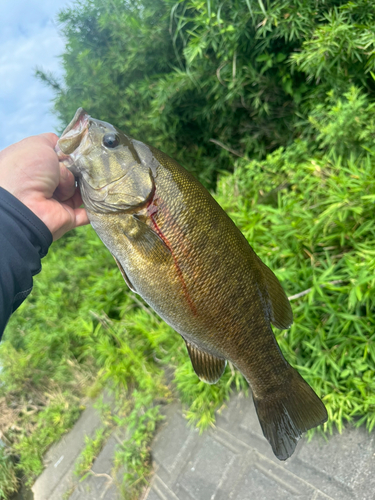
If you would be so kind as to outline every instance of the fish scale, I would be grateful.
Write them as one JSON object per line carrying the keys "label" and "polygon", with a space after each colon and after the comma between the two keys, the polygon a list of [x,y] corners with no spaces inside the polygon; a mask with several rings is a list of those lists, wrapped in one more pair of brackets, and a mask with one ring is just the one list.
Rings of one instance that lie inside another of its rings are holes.
{"label": "fish scale", "polygon": [[285,460],[292,454],[302,433],[326,421],[328,413],[320,399],[298,373],[285,359],[274,337],[270,323],[281,329],[290,327],[293,318],[289,302],[277,278],[255,253],[240,231],[203,186],[178,163],[159,150],[131,138],[110,124],[93,118],[80,108],[58,142],[58,153],[77,178],[90,222],[100,238],[113,255],[128,286],[137,293],[173,328],[184,338],[195,373],[205,382],[214,383],[221,377],[228,359],[241,371],[250,385],[262,430],[279,460]]}

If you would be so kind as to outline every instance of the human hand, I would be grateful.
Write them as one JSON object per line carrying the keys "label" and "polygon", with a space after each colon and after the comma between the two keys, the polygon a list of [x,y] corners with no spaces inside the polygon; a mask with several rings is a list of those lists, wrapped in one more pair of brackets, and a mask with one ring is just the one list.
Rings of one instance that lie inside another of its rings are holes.
{"label": "human hand", "polygon": [[55,241],[66,232],[76,227],[89,223],[86,210],[81,208],[82,200],[79,189],[75,184],[74,176],[65,166],[60,163],[54,148],[59,138],[52,132],[26,138],[0,151],[0,185],[16,197],[41,219],[51,232]]}

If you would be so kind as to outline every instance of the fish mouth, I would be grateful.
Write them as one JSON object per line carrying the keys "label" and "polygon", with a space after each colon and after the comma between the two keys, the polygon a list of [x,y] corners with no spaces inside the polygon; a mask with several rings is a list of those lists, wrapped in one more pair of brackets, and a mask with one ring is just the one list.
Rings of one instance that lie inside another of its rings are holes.
{"label": "fish mouth", "polygon": [[76,112],[74,117],[67,127],[66,127],[56,145],[55,150],[60,162],[66,166],[77,177],[79,173],[75,166],[76,157],[78,153],[78,148],[83,142],[87,142],[89,125],[90,125],[90,116],[83,108],[79,108]]}

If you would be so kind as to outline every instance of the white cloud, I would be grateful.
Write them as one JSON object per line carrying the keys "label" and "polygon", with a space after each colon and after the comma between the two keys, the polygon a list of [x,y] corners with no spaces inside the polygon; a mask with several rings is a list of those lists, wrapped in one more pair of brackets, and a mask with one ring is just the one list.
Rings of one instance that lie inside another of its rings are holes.
{"label": "white cloud", "polygon": [[61,74],[60,62],[57,56],[64,51],[64,41],[60,35],[56,24],[53,20],[59,10],[70,3],[66,0],[10,0],[1,0],[0,6],[0,149],[27,136],[55,130],[58,125],[57,121],[50,111],[53,94],[45,85],[34,77],[35,67],[41,67],[57,75]]}

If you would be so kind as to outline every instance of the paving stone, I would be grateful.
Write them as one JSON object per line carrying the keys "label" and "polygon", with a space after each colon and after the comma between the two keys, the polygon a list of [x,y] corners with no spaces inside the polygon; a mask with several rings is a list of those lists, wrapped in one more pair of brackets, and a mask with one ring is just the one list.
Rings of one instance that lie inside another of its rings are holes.
{"label": "paving stone", "polygon": [[74,484],[74,477],[73,473],[75,461],[83,448],[85,436],[93,436],[95,431],[101,424],[100,416],[90,403],[84,411],[72,430],[67,434],[55,445],[51,447],[46,456],[46,462],[49,464],[33,485],[32,489],[35,500],[61,500],[65,492],[69,490]]}
{"label": "paving stone", "polygon": [[332,497],[329,496],[325,494],[320,492],[316,492],[316,495],[311,499],[314,500],[333,500]]}
{"label": "paving stone", "polygon": [[113,461],[115,450],[119,443],[114,434],[112,434],[107,441],[105,445],[100,453],[98,457],[95,461],[92,468],[93,472],[98,473],[103,473],[110,474],[113,467]]}
{"label": "paving stone", "polygon": [[[284,463],[274,463],[255,450],[249,450],[247,455],[242,455],[242,461],[241,465],[242,469],[237,480],[237,484],[244,482],[255,468],[261,475],[257,474],[257,477],[261,477],[268,478],[269,484],[276,485],[275,489],[289,492],[289,496],[293,498],[295,497],[302,500],[309,500],[313,497],[316,490],[308,483],[286,469]],[[233,482],[233,488],[235,491],[236,487]],[[234,493],[230,495],[231,498],[235,496]]]}
{"label": "paving stone", "polygon": [[173,493],[157,474],[155,474],[152,483],[152,487],[146,496],[147,500],[153,499],[158,500],[179,500],[177,496]]}
{"label": "paving stone", "polygon": [[375,496],[375,480],[372,473],[375,462],[374,458],[375,448],[374,437],[369,435],[364,428],[356,429],[348,426],[342,434],[336,433],[326,441],[322,438],[318,437],[302,447],[296,459],[290,466],[291,470],[313,484],[318,489],[335,499],[342,500],[373,500]]}
{"label": "paving stone", "polygon": [[116,445],[118,444],[118,441],[113,433],[108,439],[105,445],[95,461],[93,462],[92,470],[94,474],[87,477],[84,482],[77,485],[73,493],[70,497],[70,500],[114,500],[120,497],[117,490],[116,479],[111,476]]}
{"label": "paving stone", "polygon": [[[144,500],[375,500],[375,437],[364,429],[347,428],[340,436],[337,432],[326,441],[316,436],[309,444],[302,438],[292,458],[283,463],[276,459],[262,433],[251,398],[245,398],[241,394],[232,398],[227,407],[218,415],[216,428],[199,435],[197,430],[188,426],[177,403],[166,407],[166,421],[159,429],[152,446],[153,459],[156,471],[151,487]],[[34,500],[61,500],[64,494],[72,484],[72,472],[75,460],[83,446],[85,434],[92,435],[101,422],[92,409],[83,414],[73,430],[47,454],[49,465],[33,487]],[[91,468],[95,474],[76,486],[69,500],[119,500],[123,498],[117,486],[117,478],[110,479],[116,445],[125,435],[118,438],[112,434]]]}
{"label": "paving stone", "polygon": [[[81,484],[74,474],[75,463],[79,455],[85,446],[85,436],[94,437],[96,429],[102,427],[100,415],[90,403],[72,430],[56,445],[49,450],[46,456],[48,466],[33,486],[34,500],[60,500],[71,491],[70,500],[120,500],[121,496],[119,492],[117,478],[110,478],[116,446],[126,435],[125,431],[116,430],[108,439],[102,450],[92,466],[93,475],[88,476]],[[103,402],[109,404],[112,408],[114,403],[113,398],[107,393],[103,393]]]}
{"label": "paving stone", "polygon": [[99,500],[124,500],[124,497],[116,484],[113,484],[106,492],[104,496],[99,498],[101,499]]}
{"label": "paving stone", "polygon": [[188,427],[186,421],[181,414],[179,404],[172,404],[166,411],[166,423],[161,426],[154,441],[153,448],[153,456],[155,463],[158,467],[158,475],[163,482],[167,485],[172,486],[184,466],[190,455],[195,450],[200,437],[197,429]]}
{"label": "paving stone", "polygon": [[186,465],[180,476],[177,486],[177,496],[182,487],[189,495],[193,500],[209,500],[215,498],[217,491],[223,486],[223,482],[229,469],[235,460],[235,454],[218,442],[214,440],[208,435],[206,435],[193,457]]}
{"label": "paving stone", "polygon": [[247,474],[243,476],[243,479],[233,498],[237,500],[254,500],[254,498],[263,499],[273,498],[279,500],[291,500],[291,497],[295,497],[295,495],[278,484],[256,468],[252,468]]}
{"label": "paving stone", "polygon": [[252,407],[252,400],[244,396],[243,393],[239,393],[236,397],[230,399],[226,407],[223,408],[218,414],[216,418],[216,426],[221,428],[230,432],[233,428],[238,426],[242,421],[244,417],[248,412],[248,407]]}
{"label": "paving stone", "polygon": [[161,497],[156,493],[154,489],[151,489],[150,492],[147,497],[148,500],[161,500]]}
{"label": "paving stone", "polygon": [[293,456],[284,463],[276,459],[262,433],[251,398],[238,395],[230,401],[227,408],[218,415],[216,428],[200,436],[194,434],[184,421],[175,412],[168,417],[153,447],[154,453],[153,458],[158,467],[152,488],[148,494],[147,500],[294,500],[375,500],[375,437],[363,429],[346,428],[342,435],[336,434],[326,441],[316,436],[309,444],[305,439],[301,439]]}
{"label": "paving stone", "polygon": [[[352,489],[355,493],[358,500],[374,500],[375,496],[375,456],[374,435],[372,435],[371,440],[371,446],[369,442],[370,452],[365,461],[364,460],[359,468],[358,474],[353,483]],[[367,435],[367,439],[369,439],[368,432],[364,431]]]}
{"label": "paving stone", "polygon": [[238,402],[236,412],[238,415],[239,427],[247,432],[247,433],[252,434],[260,438],[264,439],[263,433],[258,419],[255,407],[253,400],[251,396],[247,397],[242,394],[240,394],[238,398]]}
{"label": "paving stone", "polygon": [[174,405],[169,411],[171,416],[168,420],[168,425],[162,425],[154,441],[153,456],[156,462],[161,464],[170,473],[172,473],[181,456],[184,457],[189,441],[197,435],[197,431],[187,427],[186,422],[179,411],[179,405]]}

